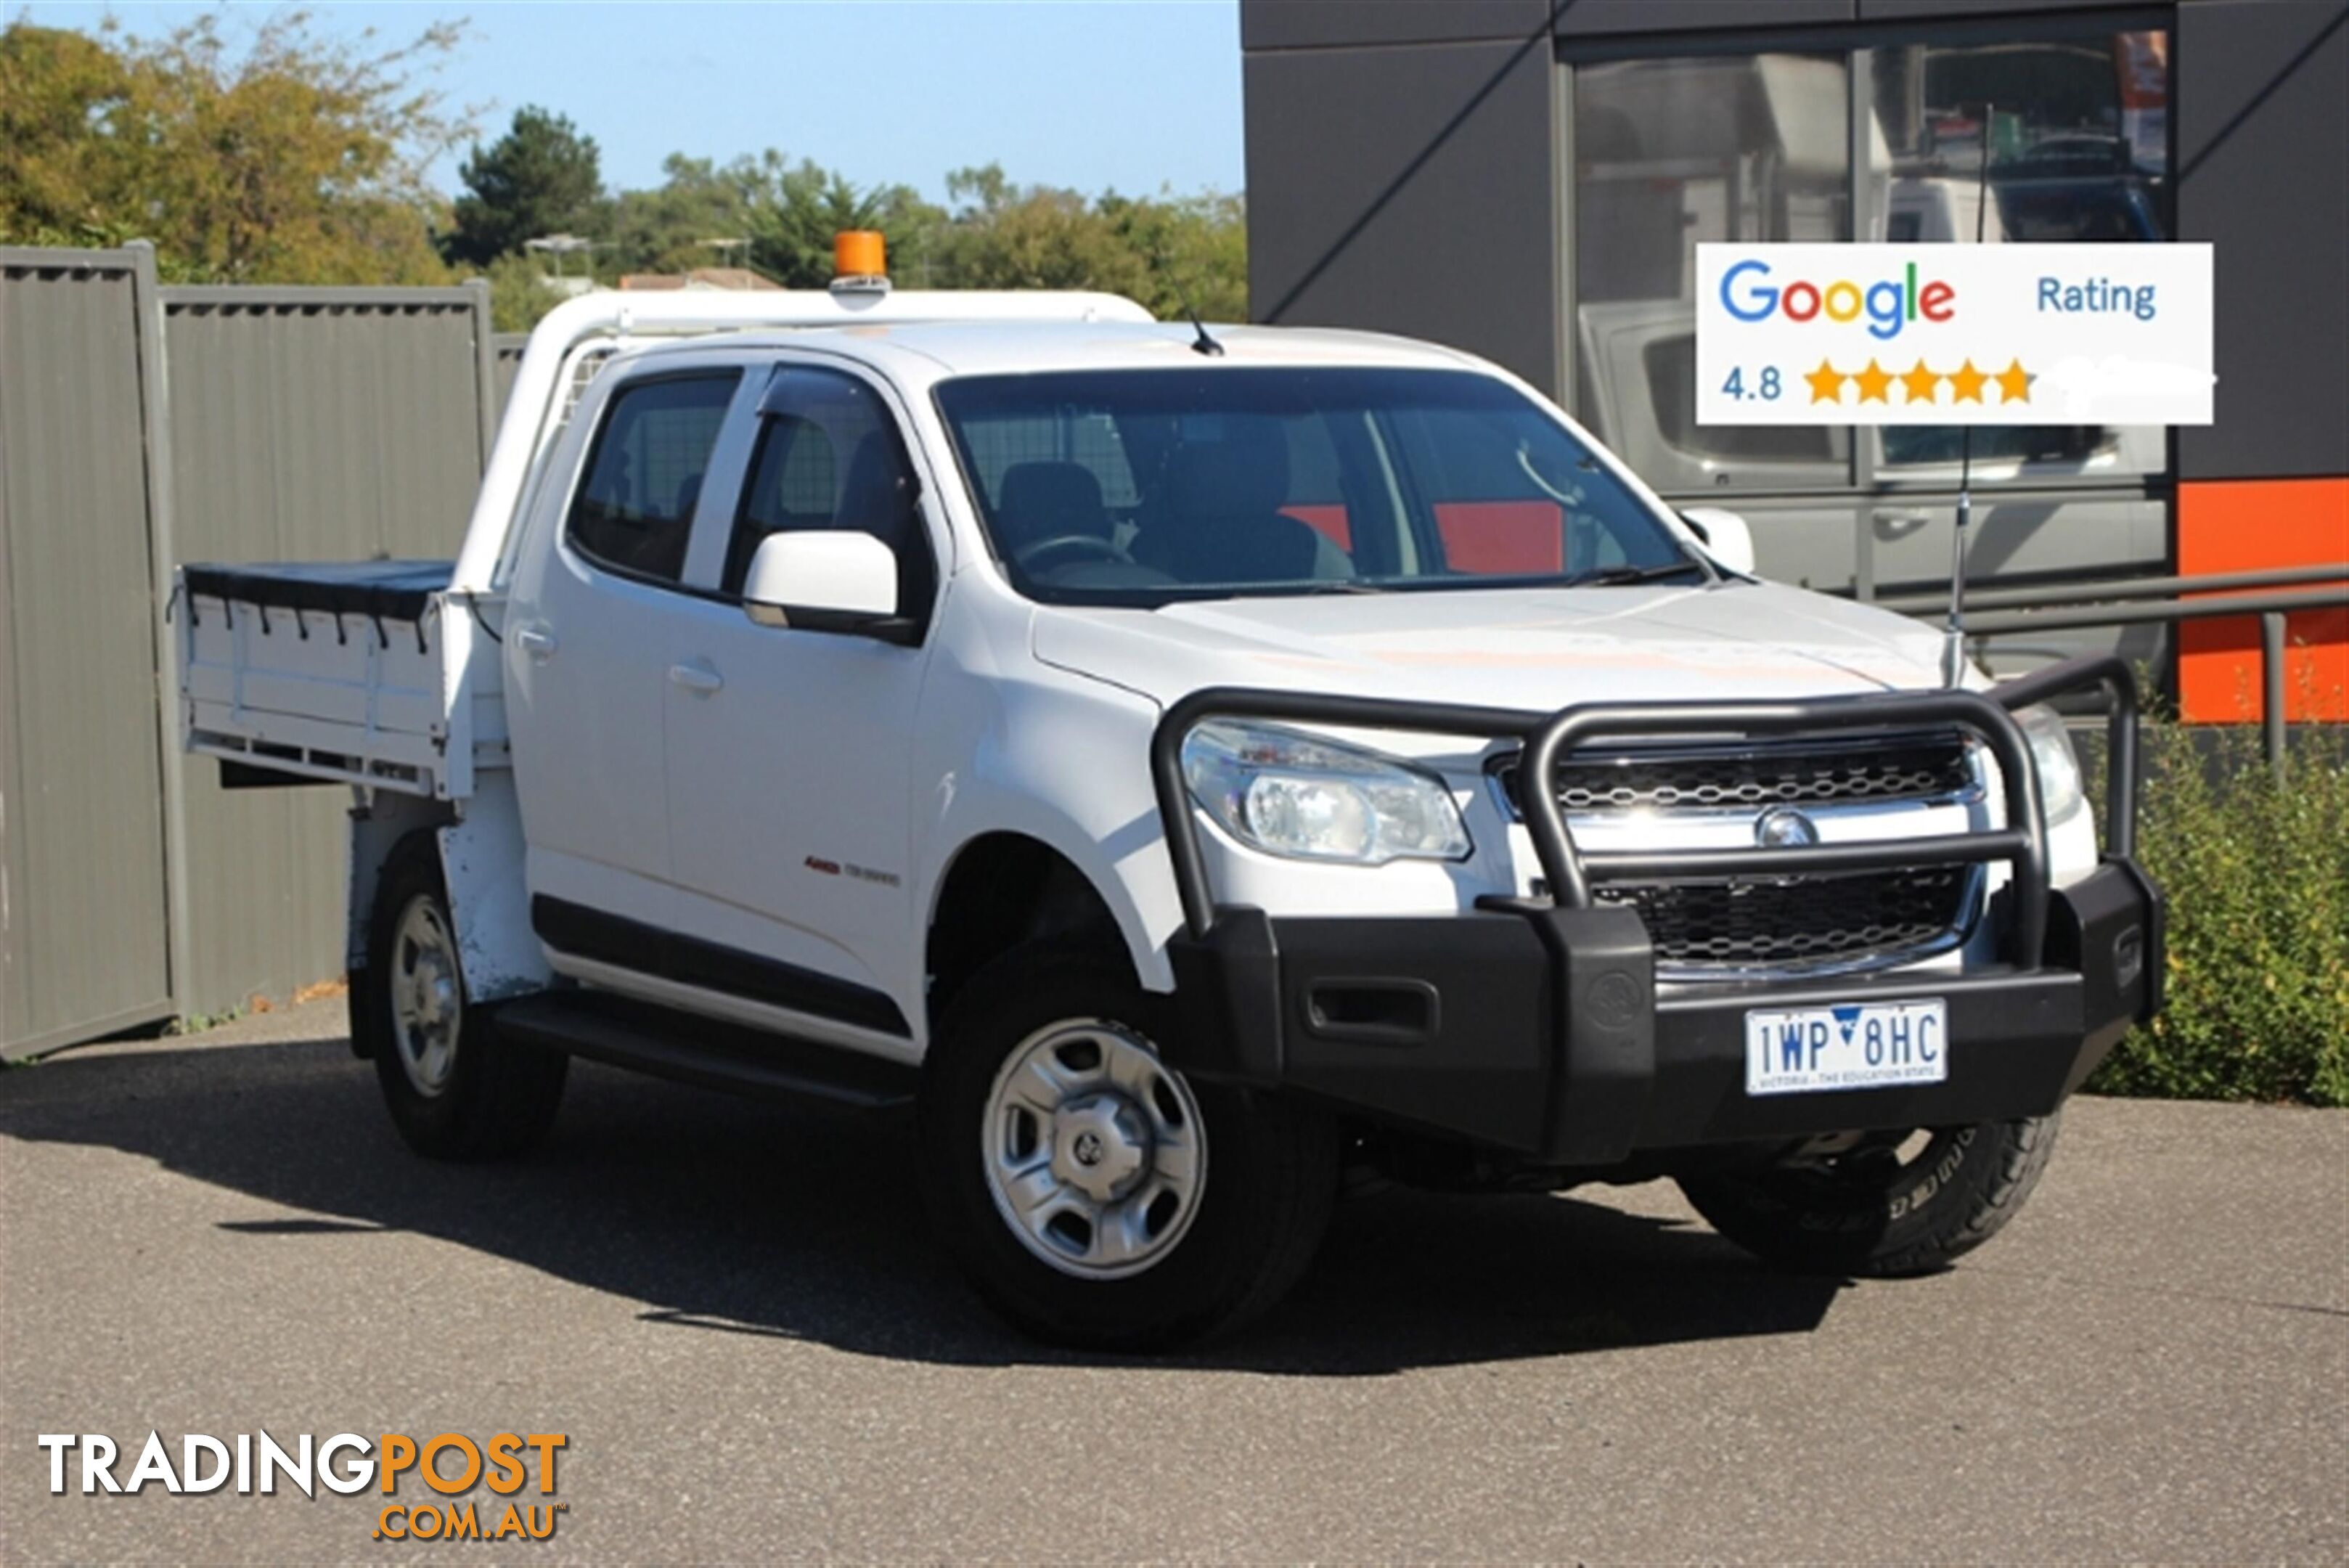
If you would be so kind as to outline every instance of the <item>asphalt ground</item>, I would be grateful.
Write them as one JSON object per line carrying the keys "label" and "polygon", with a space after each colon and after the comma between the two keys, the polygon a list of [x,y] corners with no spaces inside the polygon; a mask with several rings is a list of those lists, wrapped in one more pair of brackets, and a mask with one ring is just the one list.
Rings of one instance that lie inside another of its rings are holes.
{"label": "asphalt ground", "polygon": [[[2050,1174],[2014,1225],[1949,1274],[1860,1284],[1768,1273],[1710,1234],[1668,1185],[1495,1200],[1390,1193],[1346,1204],[1315,1273],[1274,1317],[1231,1342],[1172,1360],[1113,1364],[1037,1349],[986,1318],[923,1235],[903,1129],[745,1102],[581,1065],[550,1144],[521,1164],[459,1168],[418,1161],[397,1142],[330,1001],[196,1037],[89,1048],[0,1074],[0,1560],[971,1560],[2309,1561],[2349,1560],[2349,1112],[2085,1100],[2072,1106]],[[554,1538],[530,1545],[376,1541],[379,1496],[207,1494],[52,1495],[37,1432],[109,1433],[125,1478],[148,1431],[230,1435],[564,1432]]]}

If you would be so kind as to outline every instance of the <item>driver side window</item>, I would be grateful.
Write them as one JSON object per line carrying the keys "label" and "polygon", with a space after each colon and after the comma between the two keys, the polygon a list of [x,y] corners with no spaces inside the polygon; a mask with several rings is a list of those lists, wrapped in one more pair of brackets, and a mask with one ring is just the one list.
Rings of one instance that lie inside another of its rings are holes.
{"label": "driver side window", "polygon": [[915,622],[926,622],[936,590],[936,564],[918,506],[919,485],[895,421],[877,391],[855,377],[820,369],[787,365],[778,369],[760,406],[761,428],[730,539],[719,587],[728,596],[740,596],[757,546],[770,535],[784,531],[845,530],[869,533],[889,545],[898,561],[898,612]]}

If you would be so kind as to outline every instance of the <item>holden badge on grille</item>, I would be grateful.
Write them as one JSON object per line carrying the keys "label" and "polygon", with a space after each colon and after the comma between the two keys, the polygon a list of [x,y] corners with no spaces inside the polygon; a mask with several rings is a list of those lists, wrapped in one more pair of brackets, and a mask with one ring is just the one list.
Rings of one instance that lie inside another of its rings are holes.
{"label": "holden badge on grille", "polygon": [[1758,846],[1767,848],[1800,847],[1818,845],[1819,837],[1816,826],[1806,814],[1791,807],[1778,806],[1764,812],[1756,818],[1754,834]]}

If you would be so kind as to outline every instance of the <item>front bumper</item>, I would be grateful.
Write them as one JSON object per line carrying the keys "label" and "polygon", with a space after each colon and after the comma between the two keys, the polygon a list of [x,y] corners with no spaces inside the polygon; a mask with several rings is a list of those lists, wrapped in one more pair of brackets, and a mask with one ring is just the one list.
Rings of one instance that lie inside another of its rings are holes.
{"label": "front bumper", "polygon": [[[2135,691],[2118,661],[2087,659],[1982,695],[1950,692],[1768,705],[1590,706],[1531,717],[1474,710],[1396,710],[1260,692],[1206,692],[1176,707],[1163,723],[1153,759],[1188,919],[1169,947],[1185,1026],[1168,1051],[1174,1064],[1202,1077],[1305,1093],[1381,1124],[1429,1131],[1560,1167],[1605,1168],[1646,1151],[1789,1140],[1829,1133],[1961,1125],[2046,1114],[2075,1090],[2131,1025],[2158,1011],[2164,957],[2162,895],[2134,860]],[[1174,756],[1184,732],[1210,713],[1262,713],[1310,720],[1331,722],[1524,735],[1529,777],[1546,778],[1565,749],[1589,737],[1732,726],[1747,735],[1906,722],[1926,713],[1970,725],[2000,758],[2012,827],[1961,838],[1752,854],[1670,852],[1650,857],[1578,855],[1560,813],[1532,809],[1528,822],[1557,900],[1490,900],[1476,912],[1426,917],[1288,918],[1211,903]],[[1590,884],[1665,867],[1688,876],[1896,864],[1901,857],[2009,861],[2016,875],[2002,899],[2002,961],[1961,971],[1897,971],[1830,979],[1658,985],[1653,942],[1635,910],[1595,899]],[[1930,996],[1948,1003],[1949,1076],[1939,1084],[1758,1096],[1744,1092],[1744,1018],[1747,1011]],[[2096,871],[2064,889],[2050,888],[2035,777],[2007,710],[2087,686],[2103,690],[2112,708],[2106,857]]]}
{"label": "front bumper", "polygon": [[[2044,964],[1940,973],[1892,972],[1816,981],[1658,987],[1647,934],[1635,913],[1619,908],[1554,909],[1431,918],[1272,919],[1255,909],[1224,909],[1205,938],[1178,937],[1171,947],[1185,1023],[1175,1064],[1202,1076],[1305,1093],[1381,1123],[1435,1132],[1559,1166],[1604,1167],[1647,1150],[1789,1139],[1843,1131],[1961,1125],[2049,1113],[2077,1087],[2131,1025],[2158,1006],[2162,899],[2134,863],[2116,860],[2054,896]],[[1919,997],[1944,997],[1949,1007],[1950,1075],[1942,1084],[1751,1097],[1744,1093],[1744,1015],[1748,1010]]]}

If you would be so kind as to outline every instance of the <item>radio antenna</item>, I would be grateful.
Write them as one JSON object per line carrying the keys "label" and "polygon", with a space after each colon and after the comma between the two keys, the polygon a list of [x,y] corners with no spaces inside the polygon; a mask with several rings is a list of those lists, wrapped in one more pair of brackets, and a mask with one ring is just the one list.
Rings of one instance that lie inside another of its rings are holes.
{"label": "radio antenna", "polygon": [[1226,352],[1225,347],[1208,333],[1181,281],[1180,275],[1166,263],[1164,254],[1154,248],[1150,254],[1154,270],[1162,275],[1173,289],[1195,335],[1190,347],[1195,353],[1208,357],[1223,357]]}
{"label": "radio antenna", "polygon": [[[1961,687],[1966,664],[1963,612],[1966,566],[1965,544],[1971,514],[1971,477],[1973,449],[1973,423],[1966,422],[1961,427],[1961,481],[1953,534],[1950,598],[1945,636],[1944,684],[1951,690]],[[1995,104],[1985,102],[1982,108],[1981,152],[1979,161],[1974,244],[1984,243],[1986,216],[1990,201],[1988,179]]]}

